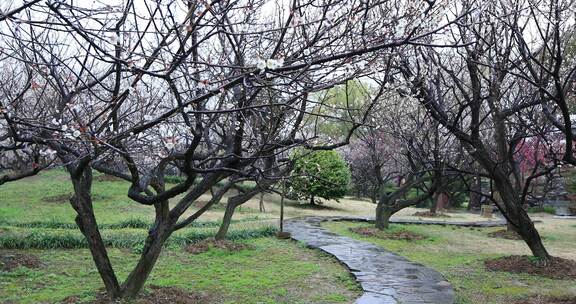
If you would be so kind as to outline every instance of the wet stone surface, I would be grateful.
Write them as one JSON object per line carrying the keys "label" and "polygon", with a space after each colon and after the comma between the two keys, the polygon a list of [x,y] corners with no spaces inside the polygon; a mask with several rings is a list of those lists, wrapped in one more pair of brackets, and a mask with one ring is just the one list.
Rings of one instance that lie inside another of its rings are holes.
{"label": "wet stone surface", "polygon": [[306,243],[308,247],[322,250],[334,256],[349,268],[365,292],[355,303],[360,304],[422,304],[426,303],[441,304],[449,304],[454,303],[454,292],[451,285],[436,271],[419,264],[410,261],[396,254],[387,251],[381,247],[329,232],[321,227],[321,222],[328,220],[342,220],[342,218],[330,217],[304,217],[306,218],[291,219],[285,223],[286,231],[291,233],[293,239]]}

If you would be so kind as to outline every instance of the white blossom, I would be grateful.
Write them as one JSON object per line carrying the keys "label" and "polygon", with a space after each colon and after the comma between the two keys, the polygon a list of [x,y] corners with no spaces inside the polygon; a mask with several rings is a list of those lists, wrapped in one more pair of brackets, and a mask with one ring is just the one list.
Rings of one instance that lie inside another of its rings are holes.
{"label": "white blossom", "polygon": [[55,150],[48,148],[49,149],[45,149],[40,151],[40,155],[45,156],[51,156],[57,153]]}
{"label": "white blossom", "polygon": [[282,58],[278,58],[280,59],[268,59],[266,62],[266,67],[269,69],[276,69],[282,67],[284,64],[284,59]]}
{"label": "white blossom", "polygon": [[256,67],[261,70],[265,69],[267,65],[266,60],[259,58],[257,61]]}
{"label": "white blossom", "polygon": [[171,150],[171,148],[172,150],[175,146],[174,142],[170,141],[168,142],[166,142],[165,145],[166,148]]}
{"label": "white blossom", "polygon": [[273,59],[269,59],[265,60],[260,58],[257,61],[256,67],[261,70],[268,69],[272,70],[275,69],[282,67],[284,64],[284,58]]}

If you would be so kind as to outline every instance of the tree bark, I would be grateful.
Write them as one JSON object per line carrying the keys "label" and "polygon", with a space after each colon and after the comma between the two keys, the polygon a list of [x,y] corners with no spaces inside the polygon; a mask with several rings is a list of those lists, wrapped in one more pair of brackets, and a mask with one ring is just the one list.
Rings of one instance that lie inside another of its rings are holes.
{"label": "tree bark", "polygon": [[107,253],[107,251],[99,231],[93,209],[91,195],[92,175],[91,168],[87,167],[83,168],[79,174],[75,173],[76,168],[69,167],[69,170],[74,190],[74,194],[70,201],[72,206],[77,213],[75,220],[80,230],[86,239],[88,243],[90,251],[98,271],[105,286],[108,295],[112,298],[118,298],[121,294],[120,287],[116,276]]}
{"label": "tree bark", "polygon": [[541,236],[539,234],[532,221],[524,209],[520,208],[521,209],[521,213],[519,217],[519,227],[518,232],[529,247],[534,256],[544,259],[550,259],[550,256],[542,242]]}
{"label": "tree bark", "polygon": [[388,229],[389,227],[389,220],[393,213],[393,210],[382,204],[377,205],[377,214],[376,218],[375,227],[380,230]]}
{"label": "tree bark", "polygon": [[473,180],[470,186],[469,199],[469,203],[467,209],[467,210],[478,209],[481,207],[481,178],[478,176],[474,176]]}
{"label": "tree bark", "polygon": [[217,240],[221,240],[225,239],[227,233],[235,210],[237,206],[234,204],[229,202],[226,207],[226,209],[224,214],[222,223],[219,228],[218,232],[216,233],[215,238]]}
{"label": "tree bark", "polygon": [[264,192],[261,192],[260,196],[259,205],[259,211],[264,213],[265,211],[266,213],[264,202]]}
{"label": "tree bark", "polygon": [[316,205],[314,198],[314,196],[310,196],[310,204],[312,205]]}
{"label": "tree bark", "polygon": [[262,199],[264,191],[274,183],[271,180],[261,183],[260,188],[251,190],[228,198],[227,203],[226,209],[224,214],[222,223],[220,226],[218,231],[215,236],[216,240],[220,240],[224,239],[228,231],[233,216],[236,209],[237,208],[251,199],[256,195],[260,193]]}
{"label": "tree bark", "polygon": [[431,205],[429,211],[432,214],[436,214],[438,206],[438,202],[440,197],[440,195],[437,191],[433,196],[433,201],[432,199]]}
{"label": "tree bark", "polygon": [[122,286],[122,297],[127,298],[133,298],[141,291],[157,260],[162,250],[162,248],[165,242],[171,234],[172,230],[167,222],[163,222],[151,230],[145,242],[144,248],[137,265],[136,266],[129,275]]}
{"label": "tree bark", "polygon": [[370,197],[371,201],[373,204],[377,204],[379,188],[382,186],[377,186],[379,187],[373,187],[372,192]]}
{"label": "tree bark", "polygon": [[518,233],[518,229],[509,221],[507,221],[506,225],[508,233],[509,232],[511,232]]}
{"label": "tree bark", "polygon": [[542,242],[542,239],[529,216],[524,208],[522,208],[522,204],[519,193],[515,189],[507,174],[503,170],[498,167],[492,167],[492,171],[490,172],[494,179],[496,188],[500,196],[502,202],[497,205],[499,209],[506,218],[510,225],[512,225],[520,235],[526,243],[535,257],[549,260],[550,256]]}
{"label": "tree bark", "polygon": [[411,176],[408,181],[397,190],[389,194],[382,194],[378,202],[376,210],[376,215],[375,228],[382,230],[388,228],[391,216],[397,212],[407,207],[416,205],[431,197],[436,190],[438,185],[438,180],[436,179],[427,192],[412,199],[408,200],[399,200],[399,198],[403,196],[413,187],[420,183],[424,182],[426,178],[420,178],[413,180]]}
{"label": "tree bark", "polygon": [[281,195],[280,204],[280,220],[279,224],[280,228],[280,232],[282,232],[284,231],[283,227],[284,223],[284,207],[285,189],[285,181],[282,181]]}

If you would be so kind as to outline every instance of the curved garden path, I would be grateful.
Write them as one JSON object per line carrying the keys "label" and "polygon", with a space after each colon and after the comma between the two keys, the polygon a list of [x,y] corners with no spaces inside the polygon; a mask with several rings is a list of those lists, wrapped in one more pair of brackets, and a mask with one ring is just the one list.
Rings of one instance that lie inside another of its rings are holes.
{"label": "curved garden path", "polygon": [[[371,219],[365,218],[333,217],[304,217],[287,220],[285,224],[285,230],[291,233],[293,239],[306,243],[308,247],[319,249],[334,256],[342,263],[347,266],[361,286],[364,291],[363,295],[356,300],[355,304],[401,304],[451,304],[455,301],[453,287],[438,272],[393,253],[373,244],[357,240],[330,232],[321,227],[321,222],[329,220],[348,220],[367,221]],[[504,224],[496,220],[495,222],[476,222],[473,226],[487,227],[486,225],[494,226]],[[430,224],[433,222],[415,221],[409,221],[409,223]],[[434,224],[451,224],[446,222],[440,222]],[[466,225],[470,226],[470,223],[457,223]]]}

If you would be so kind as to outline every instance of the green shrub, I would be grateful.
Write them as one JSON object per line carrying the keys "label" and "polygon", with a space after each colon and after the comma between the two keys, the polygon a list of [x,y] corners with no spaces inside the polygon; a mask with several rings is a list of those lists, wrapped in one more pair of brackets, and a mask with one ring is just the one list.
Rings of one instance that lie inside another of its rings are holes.
{"label": "green shrub", "polygon": [[536,206],[534,207],[529,207],[527,210],[528,213],[544,213],[555,214],[556,212],[555,208],[550,206]]}
{"label": "green shrub", "polygon": [[178,184],[184,182],[186,179],[186,177],[184,176],[168,175],[164,177],[164,181],[167,183],[174,184]]}
{"label": "green shrub", "polygon": [[[58,231],[35,231],[25,234],[8,232],[0,235],[0,248],[5,249],[67,249],[88,248],[87,242],[83,235],[79,232],[56,230]],[[104,230],[102,233],[102,238],[106,247],[117,248],[129,248],[136,253],[141,252],[143,248],[143,242],[146,236],[146,232],[141,231]],[[270,226],[267,226],[255,229],[233,230],[228,233],[228,238],[232,240],[240,240],[272,236],[277,232],[276,227]],[[193,231],[184,235],[174,235],[164,244],[167,246],[179,245],[180,246],[199,241],[214,236],[214,231]]]}
{"label": "green shrub", "polygon": [[99,226],[103,229],[121,229],[125,228],[142,229],[146,229],[150,228],[151,224],[151,223],[142,219],[138,218],[130,218],[125,220],[124,220],[116,224],[107,224],[109,225],[104,224]]}
{"label": "green shrub", "polygon": [[337,199],[342,197],[346,194],[351,178],[351,173],[347,164],[341,156],[335,151],[297,151],[292,157],[295,161],[292,177],[290,181],[290,191],[297,196],[304,199],[318,197],[326,199]]}

